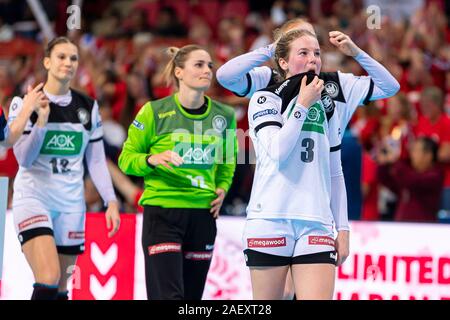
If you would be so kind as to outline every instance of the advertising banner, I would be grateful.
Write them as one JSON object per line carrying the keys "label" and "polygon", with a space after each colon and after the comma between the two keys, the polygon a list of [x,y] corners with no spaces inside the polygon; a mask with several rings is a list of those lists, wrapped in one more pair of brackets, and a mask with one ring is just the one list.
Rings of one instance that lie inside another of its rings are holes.
{"label": "advertising banner", "polygon": [[[350,255],[344,265],[338,268],[336,274],[335,299],[342,300],[358,299],[363,300],[431,300],[450,299],[450,224],[430,224],[371,222],[351,222]],[[73,275],[70,287],[72,299],[101,299],[141,300],[146,298],[143,250],[141,244],[142,215],[123,214],[121,228],[115,237],[108,239],[104,214],[88,214],[86,230],[86,251],[78,260],[77,265],[72,269]],[[213,258],[208,276],[203,298],[213,300],[244,300],[252,298],[249,269],[245,266],[244,256],[242,252],[242,234],[246,219],[239,217],[220,217],[217,222],[218,229]],[[20,249],[12,222],[12,215],[8,212],[6,219],[3,288],[2,299],[29,299],[32,291],[33,277]]]}

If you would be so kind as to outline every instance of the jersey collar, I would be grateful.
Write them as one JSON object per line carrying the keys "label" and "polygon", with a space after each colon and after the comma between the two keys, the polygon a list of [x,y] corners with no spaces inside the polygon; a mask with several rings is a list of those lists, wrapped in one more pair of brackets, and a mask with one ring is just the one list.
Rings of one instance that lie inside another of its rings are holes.
{"label": "jersey collar", "polygon": [[174,99],[177,106],[182,115],[186,117],[187,118],[195,120],[200,120],[205,118],[208,117],[209,114],[211,109],[211,99],[207,96],[205,94],[205,97],[207,101],[207,109],[205,113],[197,115],[190,114],[184,110],[179,101],[178,97],[178,93],[177,92],[174,96]]}

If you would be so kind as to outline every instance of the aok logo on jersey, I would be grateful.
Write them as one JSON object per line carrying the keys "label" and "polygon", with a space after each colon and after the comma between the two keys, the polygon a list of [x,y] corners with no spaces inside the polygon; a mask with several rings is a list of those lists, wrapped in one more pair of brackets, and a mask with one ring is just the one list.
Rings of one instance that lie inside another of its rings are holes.
{"label": "aok logo on jersey", "polygon": [[62,155],[76,155],[80,153],[82,145],[83,139],[81,132],[59,131],[48,131],[45,137],[43,145],[40,152],[41,154]]}
{"label": "aok logo on jersey", "polygon": [[303,131],[310,131],[317,132],[323,134],[324,134],[324,123],[326,119],[326,116],[323,108],[319,102],[314,104],[314,105],[310,107],[305,121],[302,128]]}
{"label": "aok logo on jersey", "polygon": [[174,148],[174,152],[178,153],[184,162],[179,168],[194,169],[210,169],[214,163],[215,153],[215,145],[211,144],[205,144],[183,143],[177,143]]}

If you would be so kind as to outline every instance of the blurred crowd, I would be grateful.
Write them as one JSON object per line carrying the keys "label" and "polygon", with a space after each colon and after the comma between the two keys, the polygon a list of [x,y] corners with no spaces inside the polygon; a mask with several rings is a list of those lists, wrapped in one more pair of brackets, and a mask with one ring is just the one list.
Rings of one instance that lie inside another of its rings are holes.
{"label": "blurred crowd", "polygon": [[[72,30],[67,34],[79,45],[80,65],[73,87],[99,100],[109,166],[124,212],[137,212],[142,180],[122,175],[115,165],[129,126],[145,102],[167,96],[173,91],[163,80],[162,72],[167,60],[164,49],[172,45],[179,47],[189,43],[201,44],[212,54],[216,69],[231,58],[273,42],[273,30],[291,18],[302,17],[313,23],[322,49],[323,71],[341,71],[362,75],[366,74],[356,61],[337,52],[328,41],[328,31],[339,30],[349,35],[357,45],[385,66],[401,84],[401,91],[395,96],[358,109],[344,135],[342,156],[348,195],[350,220],[443,221],[450,218],[450,56],[449,2],[444,0],[409,0],[399,1],[377,0],[287,0],[283,1],[241,0],[184,0],[114,1],[98,0],[94,2],[83,1],[80,30]],[[10,101],[14,95],[23,95],[27,85],[45,81],[45,71],[42,65],[44,36],[25,0],[0,0],[0,103],[7,115]],[[248,162],[252,152],[249,137],[240,137],[240,159],[233,184],[223,208],[223,214],[244,215],[252,184],[253,164]],[[247,113],[248,99],[236,97],[215,82],[207,94],[217,100],[235,107],[239,129],[248,130]],[[66,34],[67,8],[72,1],[41,0],[42,6],[57,35]],[[0,174],[14,178],[17,168],[12,150],[0,151]],[[103,204],[88,176],[86,180],[87,211],[103,211]],[[370,9],[372,4],[380,8],[380,20]]]}

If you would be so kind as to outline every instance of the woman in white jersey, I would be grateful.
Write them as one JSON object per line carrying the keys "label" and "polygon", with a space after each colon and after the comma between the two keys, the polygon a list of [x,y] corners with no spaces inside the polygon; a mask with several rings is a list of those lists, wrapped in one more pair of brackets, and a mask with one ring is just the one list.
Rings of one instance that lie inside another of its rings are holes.
{"label": "woman in white jersey", "polygon": [[[368,74],[368,76],[360,76],[339,72],[321,72],[319,78],[324,80],[325,88],[333,100],[345,101],[344,107],[338,110],[342,129],[344,129],[358,106],[367,104],[371,101],[387,98],[396,94],[401,87],[393,76],[384,67],[355,45],[349,37],[338,31],[333,31],[333,36],[329,39],[345,36],[350,44],[358,51],[357,55],[352,56]],[[272,44],[238,56],[228,61],[217,70],[217,80],[223,87],[231,91],[238,96],[250,98],[256,91],[278,82],[279,75],[271,68],[263,65],[274,57],[276,42]],[[296,18],[286,22],[274,32],[274,38],[278,39],[287,32],[293,30],[305,30],[315,34],[313,26],[302,18]],[[331,42],[344,54],[351,56],[346,48],[346,43]],[[360,91],[362,94],[353,94]]]}
{"label": "woman in white jersey", "polygon": [[[249,108],[249,125],[250,135],[255,146],[257,162],[251,197],[247,210],[247,221],[244,233],[244,251],[247,265],[250,269],[254,299],[282,299],[287,275],[290,267],[297,299],[331,299],[333,295],[337,249],[342,261],[348,254],[348,221],[346,209],[346,196],[340,157],[340,123],[336,105],[324,89],[324,81],[317,78],[321,68],[320,47],[315,35],[307,31],[293,30],[282,36],[277,45],[275,53],[277,66],[284,81],[256,92],[251,98]],[[338,234],[335,245],[333,229],[335,224]]]}
{"label": "woman in white jersey", "polygon": [[[41,300],[68,299],[67,289],[68,267],[75,265],[77,256],[84,251],[85,209],[83,178],[83,158],[86,157],[88,171],[107,206],[106,223],[110,238],[117,232],[120,222],[118,206],[107,167],[102,139],[103,135],[97,102],[81,93],[70,88],[70,82],[75,75],[78,65],[78,49],[68,38],[58,37],[49,42],[43,63],[48,73],[47,81],[43,87],[43,92],[49,101],[41,106],[31,116],[26,126],[24,133],[14,146],[14,151],[20,167],[14,183],[13,209],[14,223],[23,252],[33,272],[35,281],[32,299]],[[20,113],[24,105],[23,100],[16,96],[11,102],[10,115],[13,119]]]}
{"label": "woman in white jersey", "polygon": [[[340,127],[344,130],[358,106],[366,104],[370,101],[386,98],[394,95],[399,89],[399,84],[391,74],[380,64],[360,49],[345,35],[334,30],[329,39],[343,54],[351,56],[365,69],[369,76],[358,77],[352,74],[347,74],[339,72],[320,73],[319,77],[324,80],[326,90],[333,101],[339,104],[338,110],[340,121]],[[217,79],[220,84],[237,95],[251,97],[256,91],[276,83],[278,76],[271,68],[261,65],[274,57],[276,42],[270,45],[239,56],[232,59],[219,68],[217,72]],[[277,40],[281,35],[291,30],[306,30],[315,34],[313,26],[303,19],[297,18],[288,21],[277,30],[274,35]],[[286,285],[285,298],[290,299],[293,294],[292,280],[289,273]],[[338,261],[338,265],[345,260],[345,255],[341,254],[342,259]]]}

